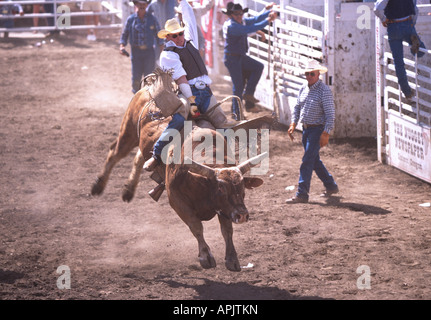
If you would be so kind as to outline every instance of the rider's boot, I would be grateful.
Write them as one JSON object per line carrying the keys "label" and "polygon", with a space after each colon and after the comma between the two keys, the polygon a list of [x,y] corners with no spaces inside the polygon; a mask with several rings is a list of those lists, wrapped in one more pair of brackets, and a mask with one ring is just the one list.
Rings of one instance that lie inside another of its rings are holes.
{"label": "rider's boot", "polygon": [[153,155],[153,156],[144,163],[143,168],[145,170],[150,172],[154,170],[160,163],[161,161],[160,157],[154,154]]}
{"label": "rider's boot", "polygon": [[234,127],[235,125],[239,124],[239,121],[233,120],[228,119],[221,107],[222,106],[217,106],[212,108],[205,113],[208,117],[213,125],[217,128],[223,129],[230,128]]}

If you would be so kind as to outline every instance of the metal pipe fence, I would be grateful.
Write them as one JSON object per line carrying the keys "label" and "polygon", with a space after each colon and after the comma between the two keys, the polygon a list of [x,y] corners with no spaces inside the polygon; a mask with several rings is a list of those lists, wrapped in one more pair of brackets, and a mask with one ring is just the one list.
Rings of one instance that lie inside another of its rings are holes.
{"label": "metal pipe fence", "polygon": [[[122,28],[123,9],[121,1],[113,0],[70,0],[66,1],[56,0],[29,0],[23,1],[1,2],[0,5],[12,5],[19,4],[20,6],[53,4],[53,12],[26,13],[23,15],[18,14],[0,15],[0,20],[12,20],[15,22],[20,20],[37,18],[42,20],[49,19],[53,19],[49,25],[34,26],[32,23],[16,27],[1,27],[0,32],[14,32],[37,31],[70,30],[93,29],[101,29]],[[72,18],[81,17],[87,17],[90,16],[98,16],[108,18],[108,23],[96,25],[92,24],[83,24],[74,20],[72,24]],[[79,11],[77,5],[85,2],[100,2],[102,7],[102,11]]]}

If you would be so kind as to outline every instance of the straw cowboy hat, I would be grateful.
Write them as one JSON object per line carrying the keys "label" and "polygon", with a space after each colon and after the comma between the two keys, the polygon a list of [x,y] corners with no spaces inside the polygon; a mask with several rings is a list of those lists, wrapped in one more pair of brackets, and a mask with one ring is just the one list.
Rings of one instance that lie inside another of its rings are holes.
{"label": "straw cowboy hat", "polygon": [[247,8],[242,8],[241,4],[234,4],[233,2],[229,2],[226,8],[221,9],[222,12],[227,15],[230,15],[236,11],[241,11],[244,13],[248,12],[249,9]]}
{"label": "straw cowboy hat", "polygon": [[180,24],[176,18],[173,18],[166,21],[164,29],[160,30],[158,33],[158,37],[162,39],[165,39],[168,34],[173,34],[181,32],[185,30],[186,29],[182,26]]}
{"label": "straw cowboy hat", "polygon": [[319,71],[321,75],[322,74],[325,73],[329,70],[327,68],[319,64],[316,60],[312,59],[309,59],[305,67],[304,72]]}

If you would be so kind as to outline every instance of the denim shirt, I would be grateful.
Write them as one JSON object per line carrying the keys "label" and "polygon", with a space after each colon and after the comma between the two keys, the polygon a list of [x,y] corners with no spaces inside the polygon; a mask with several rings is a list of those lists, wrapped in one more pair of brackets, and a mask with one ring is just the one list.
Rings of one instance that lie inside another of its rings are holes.
{"label": "denim shirt", "polygon": [[129,39],[129,41],[131,46],[141,46],[145,45],[149,48],[153,47],[155,42],[162,46],[164,42],[163,39],[159,39],[156,34],[160,31],[160,27],[157,21],[153,15],[146,13],[143,19],[140,19],[136,12],[135,14],[130,15],[127,20],[121,36],[120,43],[126,46]]}
{"label": "denim shirt", "polygon": [[268,10],[255,17],[245,18],[243,20],[243,24],[238,23],[232,18],[226,21],[223,26],[223,31],[225,42],[224,52],[227,53],[243,55],[247,53],[248,48],[247,35],[253,33],[262,29],[268,25],[268,20],[266,19],[269,15],[270,11]]}

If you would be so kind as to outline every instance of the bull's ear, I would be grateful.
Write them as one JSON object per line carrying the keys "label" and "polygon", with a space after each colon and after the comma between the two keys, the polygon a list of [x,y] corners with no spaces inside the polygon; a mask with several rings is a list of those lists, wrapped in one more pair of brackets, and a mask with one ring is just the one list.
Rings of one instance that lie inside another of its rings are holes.
{"label": "bull's ear", "polygon": [[244,182],[245,188],[250,189],[256,188],[262,185],[264,181],[260,178],[254,177],[244,177]]}
{"label": "bull's ear", "polygon": [[[215,170],[212,168],[202,164],[200,164],[191,159],[187,157],[185,157],[184,161],[185,165],[188,169],[191,172],[199,174],[206,177],[211,178],[215,177]],[[186,164],[186,163],[190,163],[191,164]]]}

